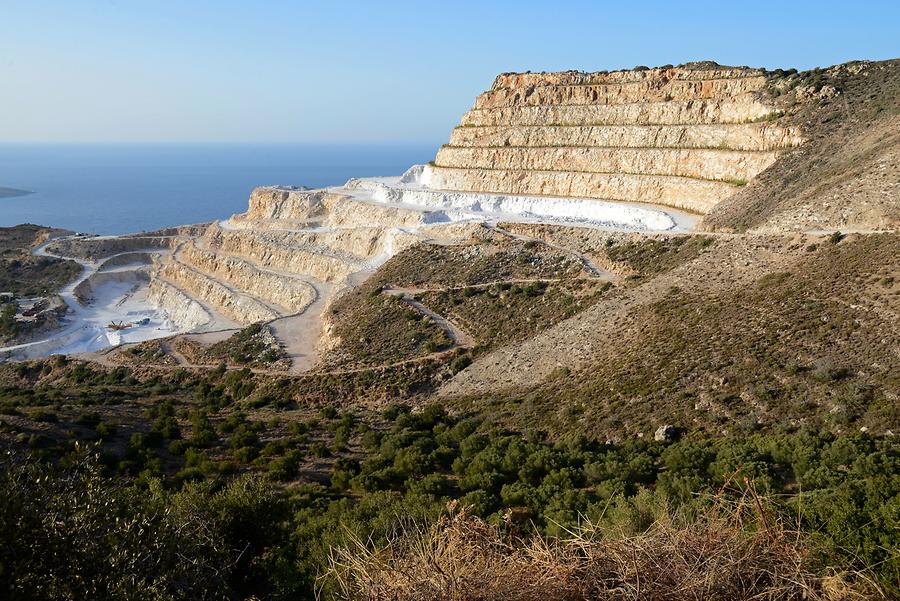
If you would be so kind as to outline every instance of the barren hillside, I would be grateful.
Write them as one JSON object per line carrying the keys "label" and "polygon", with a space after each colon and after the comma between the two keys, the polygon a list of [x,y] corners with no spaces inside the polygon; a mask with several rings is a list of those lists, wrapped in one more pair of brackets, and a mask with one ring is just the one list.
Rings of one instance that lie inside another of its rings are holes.
{"label": "barren hillside", "polygon": [[[509,404],[493,404],[519,424],[540,421],[560,432],[574,429],[612,438],[649,432],[662,422],[716,433],[814,422],[837,430],[855,424],[885,431],[900,425],[897,408],[900,391],[900,328],[900,238],[896,234],[851,235],[837,243],[832,237],[803,235],[787,236],[717,237],[693,258],[665,272],[642,274],[578,315],[521,344],[512,344],[486,355],[442,387],[441,396],[468,398],[467,408],[500,394]],[[647,247],[650,264],[661,261],[666,249],[644,239],[635,245]],[[609,247],[597,239],[599,253]]]}
{"label": "barren hillside", "polygon": [[831,230],[856,231],[895,229],[900,225],[900,60],[880,62],[857,62],[798,74],[770,73],[765,91],[783,114],[777,121],[802,132],[804,143],[783,156],[740,191],[718,204],[702,221],[705,228],[738,231]]}

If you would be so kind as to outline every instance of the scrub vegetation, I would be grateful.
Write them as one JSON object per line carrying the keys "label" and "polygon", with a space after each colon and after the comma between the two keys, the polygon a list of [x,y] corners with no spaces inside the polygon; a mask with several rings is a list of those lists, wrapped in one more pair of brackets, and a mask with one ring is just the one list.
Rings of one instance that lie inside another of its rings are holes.
{"label": "scrub vegetation", "polygon": [[[600,582],[651,591],[678,584],[670,599],[691,599],[690,592],[709,586],[710,598],[845,598],[830,593],[900,594],[897,522],[900,512],[900,444],[896,437],[823,433],[808,429],[714,439],[692,436],[669,442],[635,440],[613,444],[572,435],[555,438],[540,430],[510,431],[476,414],[451,414],[441,406],[390,405],[381,410],[297,407],[281,396],[257,407],[262,386],[246,371],[138,381],[125,370],[103,372],[59,360],[5,371],[4,382],[38,375],[54,386],[7,385],[3,391],[2,438],[12,450],[3,455],[0,525],[5,540],[22,541],[1,553],[6,599],[118,599],[289,598],[364,598],[367,590],[394,591],[383,599],[467,598],[476,585],[508,577],[524,597],[559,591],[559,598],[615,598]],[[447,573],[465,576],[446,583],[448,597],[435,596],[428,579],[402,576],[436,563]],[[507,598],[498,581],[485,589],[485,599]],[[640,564],[667,566],[653,576],[643,576]]]}

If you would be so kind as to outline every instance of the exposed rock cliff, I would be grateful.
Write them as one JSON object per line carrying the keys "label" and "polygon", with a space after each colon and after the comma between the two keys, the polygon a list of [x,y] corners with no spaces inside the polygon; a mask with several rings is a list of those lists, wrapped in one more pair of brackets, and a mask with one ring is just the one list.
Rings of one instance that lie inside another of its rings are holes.
{"label": "exposed rock cliff", "polygon": [[173,283],[193,296],[213,306],[227,317],[240,323],[250,323],[258,321],[267,321],[278,317],[277,311],[255,298],[234,289],[211,277],[180,262],[174,260],[165,264],[160,272],[161,277],[167,281]]}
{"label": "exposed rock cliff", "polygon": [[161,279],[155,278],[151,281],[148,291],[148,299],[167,312],[171,320],[185,330],[191,330],[207,324],[211,320],[211,316],[201,304],[176,287]]}
{"label": "exposed rock cliff", "polygon": [[564,196],[655,203],[706,213],[772,164],[783,151],[802,142],[799,129],[771,122],[779,114],[763,92],[768,79],[762,70],[703,65],[605,73],[576,72],[505,74],[498,77],[489,91],[482,93],[436,157],[430,175],[431,187],[461,191]]}
{"label": "exposed rock cliff", "polygon": [[189,242],[179,256],[182,261],[194,268],[215,276],[223,281],[255,295],[277,305],[287,313],[301,312],[311,304],[316,297],[316,292],[310,284],[296,277],[263,269],[241,259],[200,249],[194,242]]}

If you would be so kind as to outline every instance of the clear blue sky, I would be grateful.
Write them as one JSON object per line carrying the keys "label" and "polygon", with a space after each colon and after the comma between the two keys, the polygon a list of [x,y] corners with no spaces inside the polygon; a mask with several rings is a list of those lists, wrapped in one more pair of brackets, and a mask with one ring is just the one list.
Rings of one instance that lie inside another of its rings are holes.
{"label": "clear blue sky", "polygon": [[900,1],[846,2],[741,1],[695,2],[508,1],[332,2],[240,1],[0,0],[0,142],[30,141],[162,142],[166,141],[439,143],[495,75],[505,71],[579,69],[600,70],[711,59],[726,64],[805,69],[857,59],[886,59],[900,56]]}

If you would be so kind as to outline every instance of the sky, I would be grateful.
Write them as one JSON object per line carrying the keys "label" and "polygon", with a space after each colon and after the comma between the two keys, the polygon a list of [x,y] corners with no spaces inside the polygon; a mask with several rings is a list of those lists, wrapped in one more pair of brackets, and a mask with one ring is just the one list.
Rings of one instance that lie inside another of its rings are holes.
{"label": "sky", "polygon": [[441,143],[474,99],[501,71],[608,70],[710,59],[723,64],[807,69],[858,59],[880,60],[900,57],[900,1],[862,2],[742,1],[694,2],[510,1],[282,1],[0,0],[0,142],[57,143],[221,142],[230,143]]}

